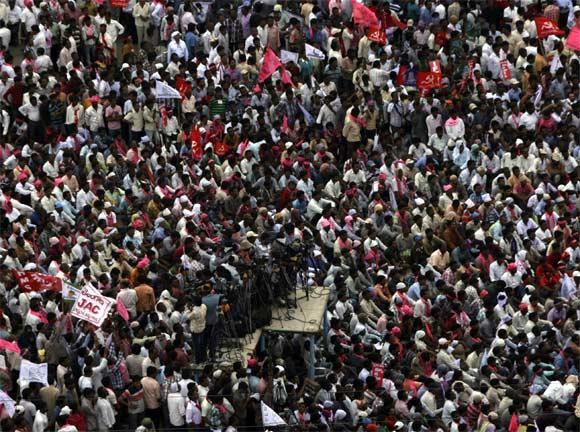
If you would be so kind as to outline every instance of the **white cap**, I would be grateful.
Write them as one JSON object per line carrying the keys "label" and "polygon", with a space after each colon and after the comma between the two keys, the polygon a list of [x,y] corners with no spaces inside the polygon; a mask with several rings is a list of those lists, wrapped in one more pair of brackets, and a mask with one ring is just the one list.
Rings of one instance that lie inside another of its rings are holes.
{"label": "white cap", "polygon": [[441,345],[445,345],[449,343],[449,340],[445,338],[439,338],[438,340],[438,344]]}
{"label": "white cap", "polygon": [[121,67],[121,70],[129,69],[130,67],[131,66],[127,63],[123,63]]}

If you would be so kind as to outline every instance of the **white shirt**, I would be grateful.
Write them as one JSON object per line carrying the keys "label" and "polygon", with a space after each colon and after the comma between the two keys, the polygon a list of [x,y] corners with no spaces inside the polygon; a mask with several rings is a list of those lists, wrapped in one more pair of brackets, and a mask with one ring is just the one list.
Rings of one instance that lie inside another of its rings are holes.
{"label": "white shirt", "polygon": [[168,44],[167,57],[167,62],[170,63],[172,54],[176,54],[178,58],[184,59],[185,63],[188,61],[189,53],[186,45],[183,40],[175,41],[177,40],[173,40]]}
{"label": "white shirt", "polygon": [[167,402],[169,415],[169,419],[172,426],[183,426],[185,422],[184,417],[186,413],[185,401],[180,392],[168,394],[167,398]]}

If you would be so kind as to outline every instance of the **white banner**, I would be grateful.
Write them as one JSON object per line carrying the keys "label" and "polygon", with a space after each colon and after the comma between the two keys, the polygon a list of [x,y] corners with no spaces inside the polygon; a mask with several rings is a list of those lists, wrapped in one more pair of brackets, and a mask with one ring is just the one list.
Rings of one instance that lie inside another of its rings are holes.
{"label": "white banner", "polygon": [[325,54],[320,50],[308,44],[305,44],[305,53],[306,57],[312,58],[320,60],[324,60],[325,58]]}
{"label": "white banner", "polygon": [[267,427],[282,426],[287,424],[272,408],[267,405],[261,400],[261,411],[263,426]]}
{"label": "white banner", "polygon": [[156,82],[156,86],[155,90],[157,99],[181,99],[181,95],[180,95],[179,91],[164,83],[158,80]]}
{"label": "white banner", "polygon": [[88,287],[83,288],[76,300],[71,310],[71,315],[88,322],[98,327],[100,327],[106,318],[109,311],[115,302],[112,298],[109,298],[102,295],[97,291],[87,286]]}
{"label": "white banner", "polygon": [[48,385],[48,372],[47,363],[37,364],[31,362],[23,359],[21,362],[19,378],[21,381],[36,382]]}
{"label": "white banner", "polygon": [[298,62],[299,57],[298,53],[293,52],[291,51],[287,51],[282,49],[280,52],[280,57],[281,61],[285,64],[289,62],[293,62],[297,64]]}

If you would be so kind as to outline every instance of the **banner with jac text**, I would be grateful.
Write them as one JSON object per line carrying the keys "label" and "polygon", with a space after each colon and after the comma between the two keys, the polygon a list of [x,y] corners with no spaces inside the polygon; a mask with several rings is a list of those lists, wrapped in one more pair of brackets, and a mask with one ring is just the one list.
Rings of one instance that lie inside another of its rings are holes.
{"label": "banner with jac text", "polygon": [[58,291],[62,291],[62,280],[57,277],[43,274],[37,272],[12,270],[12,273],[21,291],[28,292]]}
{"label": "banner with jac text", "polygon": [[104,296],[94,289],[88,287],[84,287],[77,298],[71,310],[71,315],[78,318],[86,321],[98,327],[100,327],[106,318],[111,307],[115,304],[115,300]]}

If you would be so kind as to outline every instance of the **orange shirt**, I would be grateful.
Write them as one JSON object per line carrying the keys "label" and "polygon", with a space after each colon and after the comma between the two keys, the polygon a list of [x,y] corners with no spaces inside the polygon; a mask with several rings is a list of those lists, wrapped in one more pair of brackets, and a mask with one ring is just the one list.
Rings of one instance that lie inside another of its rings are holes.
{"label": "orange shirt", "polygon": [[154,291],[152,287],[146,284],[142,284],[135,287],[135,291],[137,295],[137,306],[136,304],[137,313],[153,311],[156,303],[155,295]]}

